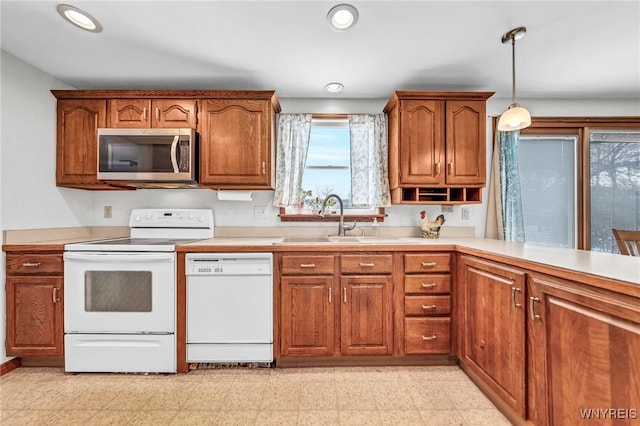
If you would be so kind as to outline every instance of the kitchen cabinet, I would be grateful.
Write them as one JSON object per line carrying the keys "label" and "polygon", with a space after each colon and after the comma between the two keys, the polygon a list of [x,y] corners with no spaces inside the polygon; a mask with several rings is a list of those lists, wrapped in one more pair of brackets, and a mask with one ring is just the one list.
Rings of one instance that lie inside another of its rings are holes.
{"label": "kitchen cabinet", "polygon": [[532,272],[528,278],[528,320],[530,359],[529,402],[531,406],[529,417],[536,425],[578,424],[590,410],[607,409],[607,414],[599,413],[600,417],[590,417],[600,424],[635,424],[639,416],[640,402],[640,305],[636,298],[601,289],[591,288],[578,283]]}
{"label": "kitchen cabinet", "polygon": [[269,96],[263,99],[206,99],[202,101],[200,133],[200,185],[214,189],[273,189],[273,163],[275,156],[275,113],[280,110]]}
{"label": "kitchen cabinet", "polygon": [[383,110],[388,115],[389,131],[389,180],[393,203],[414,204],[441,204],[480,203],[481,188],[485,185],[486,167],[486,100],[494,93],[490,92],[447,92],[395,91]]}
{"label": "kitchen cabinet", "polygon": [[116,128],[196,128],[196,100],[192,99],[109,99],[108,104],[109,119],[108,127]]}
{"label": "kitchen cabinet", "polygon": [[280,355],[285,356],[307,356],[390,355],[393,350],[393,320],[391,271],[392,267],[392,254],[355,254],[345,255],[284,253],[279,256],[281,276],[280,281]]}
{"label": "kitchen cabinet", "polygon": [[62,253],[15,252],[6,254],[6,355],[11,356],[24,356],[63,355],[64,347],[63,304],[63,266]]}
{"label": "kitchen cabinet", "polygon": [[463,318],[458,318],[462,337],[461,361],[519,415],[525,419],[525,374],[526,370],[525,357],[525,271],[507,266],[499,263],[468,256],[461,256],[460,279],[460,290],[464,295],[459,299],[462,305],[459,311]]}
{"label": "kitchen cabinet", "polygon": [[451,255],[447,253],[409,253],[404,255],[404,353],[408,355],[429,354],[449,354],[451,350]]}
{"label": "kitchen cabinet", "polygon": [[101,127],[106,127],[107,100],[103,99],[59,99],[57,103],[57,139],[56,162],[56,186],[86,189],[116,189],[102,182],[97,179],[97,130]]}

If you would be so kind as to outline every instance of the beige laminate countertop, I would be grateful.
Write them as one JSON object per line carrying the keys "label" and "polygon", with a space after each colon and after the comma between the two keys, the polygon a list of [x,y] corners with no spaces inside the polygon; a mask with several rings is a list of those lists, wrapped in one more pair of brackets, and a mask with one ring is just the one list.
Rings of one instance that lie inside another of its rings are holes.
{"label": "beige laminate countertop", "polygon": [[243,252],[252,250],[277,252],[286,251],[374,251],[410,251],[456,250],[463,253],[489,256],[503,261],[514,260],[541,267],[541,272],[548,272],[548,268],[554,271],[565,271],[559,276],[575,280],[580,274],[637,285],[630,288],[640,298],[640,257],[624,256],[616,254],[570,249],[556,248],[481,238],[446,238],[432,239],[401,237],[391,243],[382,237],[379,244],[370,241],[365,243],[282,243],[283,238],[226,238],[214,238],[178,246],[179,252],[205,252],[209,250],[217,252],[225,250],[238,250],[241,246]]}

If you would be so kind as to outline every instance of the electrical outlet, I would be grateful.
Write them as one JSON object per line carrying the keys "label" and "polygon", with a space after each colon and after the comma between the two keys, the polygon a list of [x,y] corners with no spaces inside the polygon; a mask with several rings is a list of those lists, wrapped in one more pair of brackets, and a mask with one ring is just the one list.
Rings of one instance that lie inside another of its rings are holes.
{"label": "electrical outlet", "polygon": [[461,209],[461,218],[464,220],[469,220],[470,218],[469,208],[463,207]]}
{"label": "electrical outlet", "polygon": [[441,205],[441,212],[444,213],[453,213],[453,205]]}
{"label": "electrical outlet", "polygon": [[104,207],[104,218],[112,218],[112,206],[106,205]]}
{"label": "electrical outlet", "polygon": [[266,217],[266,206],[254,206],[254,219],[265,219]]}

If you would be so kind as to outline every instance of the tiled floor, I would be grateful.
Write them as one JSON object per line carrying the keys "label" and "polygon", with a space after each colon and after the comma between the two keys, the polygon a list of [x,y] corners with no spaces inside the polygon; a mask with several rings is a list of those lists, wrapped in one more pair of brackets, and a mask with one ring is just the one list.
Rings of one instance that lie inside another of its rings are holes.
{"label": "tiled floor", "polygon": [[177,424],[256,425],[504,425],[510,424],[457,366],[439,366],[435,367],[361,367],[289,369],[229,369],[199,370],[183,375],[68,374],[57,368],[20,368],[0,378],[0,422],[3,426],[29,424],[38,425],[120,425],[139,424],[160,425]]}

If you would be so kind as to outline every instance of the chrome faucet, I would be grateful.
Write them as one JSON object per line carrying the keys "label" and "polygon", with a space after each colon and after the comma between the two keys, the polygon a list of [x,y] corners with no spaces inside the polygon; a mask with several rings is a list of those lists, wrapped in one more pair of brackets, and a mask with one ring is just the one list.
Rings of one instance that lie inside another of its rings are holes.
{"label": "chrome faucet", "polygon": [[355,220],[352,224],[345,226],[344,221],[344,207],[342,199],[336,194],[329,194],[324,200],[320,211],[317,216],[323,217],[325,216],[325,212],[329,198],[334,198],[338,201],[340,208],[340,214],[338,230],[338,236],[345,236],[345,231],[349,230],[353,230],[356,226]]}

